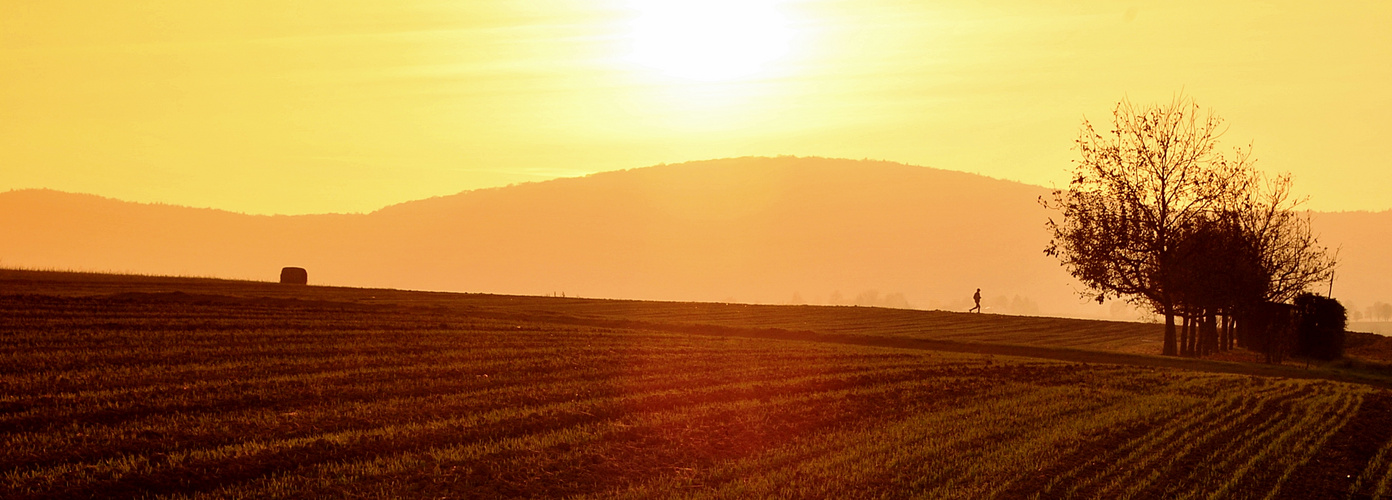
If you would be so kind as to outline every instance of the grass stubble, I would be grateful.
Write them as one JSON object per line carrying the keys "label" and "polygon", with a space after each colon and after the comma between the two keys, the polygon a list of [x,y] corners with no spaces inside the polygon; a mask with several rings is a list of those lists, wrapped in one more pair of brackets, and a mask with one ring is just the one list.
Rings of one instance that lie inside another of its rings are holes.
{"label": "grass stubble", "polygon": [[1392,436],[1339,455],[1338,470],[1316,468],[1347,441],[1367,438],[1345,432],[1368,419],[1365,401],[1386,401],[1387,391],[1363,385],[999,356],[604,327],[472,315],[455,310],[305,301],[213,299],[130,294],[94,297],[0,296],[0,498],[392,498],[461,497],[697,498],[1388,498],[1392,466]]}

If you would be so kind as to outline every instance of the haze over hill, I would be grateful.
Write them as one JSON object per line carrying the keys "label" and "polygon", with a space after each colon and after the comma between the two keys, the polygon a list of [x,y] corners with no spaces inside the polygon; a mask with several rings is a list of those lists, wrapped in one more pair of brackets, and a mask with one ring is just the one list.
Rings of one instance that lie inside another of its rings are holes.
{"label": "haze over hill", "polygon": [[[1048,238],[1042,224],[1049,214],[1035,202],[1048,189],[964,173],[884,162],[783,157],[726,159],[659,166],[475,191],[394,205],[366,215],[253,216],[215,210],[129,203],[92,196],[35,190],[0,193],[0,266],[197,275],[272,280],[282,266],[306,266],[312,283],[378,287],[671,300],[880,305],[924,308],[967,309],[972,291],[980,287],[992,312],[1078,316],[1130,314],[1078,300],[1075,282],[1042,250]],[[1326,243],[1344,248],[1335,294],[1354,307],[1392,298],[1392,263],[1378,256],[1392,239],[1392,212],[1317,214],[1316,225]]]}

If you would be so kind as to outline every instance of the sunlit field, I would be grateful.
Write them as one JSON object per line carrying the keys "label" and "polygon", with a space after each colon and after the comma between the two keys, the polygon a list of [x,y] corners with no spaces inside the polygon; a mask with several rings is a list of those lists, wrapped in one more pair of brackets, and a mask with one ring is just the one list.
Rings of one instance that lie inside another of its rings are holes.
{"label": "sunlit field", "polygon": [[1332,2],[1207,1],[1117,2],[830,0],[377,1],[301,0],[67,2],[0,0],[0,500],[135,499],[1129,499],[1392,500],[1392,178],[1386,138],[1392,130],[1392,1]]}
{"label": "sunlit field", "polygon": [[[738,498],[1062,498],[1388,498],[1392,485],[1392,394],[1374,385],[879,346],[792,337],[795,331],[755,326],[686,331],[653,312],[616,327],[618,302],[555,298],[549,314],[506,303],[552,300],[195,281],[103,278],[96,281],[38,282],[10,279],[0,301],[0,498],[156,497],[161,498],[447,497]],[[865,308],[769,307],[758,311],[802,312],[824,325],[840,310],[854,323]]]}

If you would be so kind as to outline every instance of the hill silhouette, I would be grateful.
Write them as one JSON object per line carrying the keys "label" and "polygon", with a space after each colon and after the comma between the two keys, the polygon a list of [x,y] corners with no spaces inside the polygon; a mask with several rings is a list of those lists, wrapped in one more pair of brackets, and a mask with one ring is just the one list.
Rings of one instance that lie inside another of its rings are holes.
{"label": "hill silhouette", "polygon": [[[1048,213],[1035,202],[1046,188],[963,173],[887,162],[781,157],[724,159],[658,166],[481,190],[393,205],[369,214],[262,216],[173,206],[129,203],[92,196],[31,189],[0,194],[0,264],[4,266],[212,276],[274,280],[283,266],[307,267],[311,284],[641,299],[871,305],[966,310],[972,290],[982,288],[987,312],[1101,317],[1130,313],[1080,301],[1074,292],[1077,285],[1042,249],[1048,237],[1042,225]],[[1316,224],[1328,243],[1344,246],[1336,296],[1358,303],[1392,298],[1385,278],[1392,270],[1378,254],[1392,239],[1392,212],[1317,214]]]}

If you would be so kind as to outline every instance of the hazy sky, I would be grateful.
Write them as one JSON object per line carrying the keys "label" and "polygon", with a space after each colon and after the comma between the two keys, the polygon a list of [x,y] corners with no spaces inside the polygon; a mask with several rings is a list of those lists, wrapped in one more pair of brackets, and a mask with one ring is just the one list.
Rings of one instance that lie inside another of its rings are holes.
{"label": "hazy sky", "polygon": [[1181,89],[1228,120],[1227,145],[1252,144],[1263,168],[1295,173],[1297,188],[1320,210],[1392,209],[1392,140],[1392,2],[1217,2],[808,0],[600,1],[539,0],[437,1],[274,0],[117,2],[0,0],[0,189],[43,187],[119,198],[264,213],[369,211],[392,203],[489,186],[699,159],[752,155],[787,155],[885,159],[1047,185],[1063,182],[1081,118],[1105,121],[1116,100],[1167,101]]}

